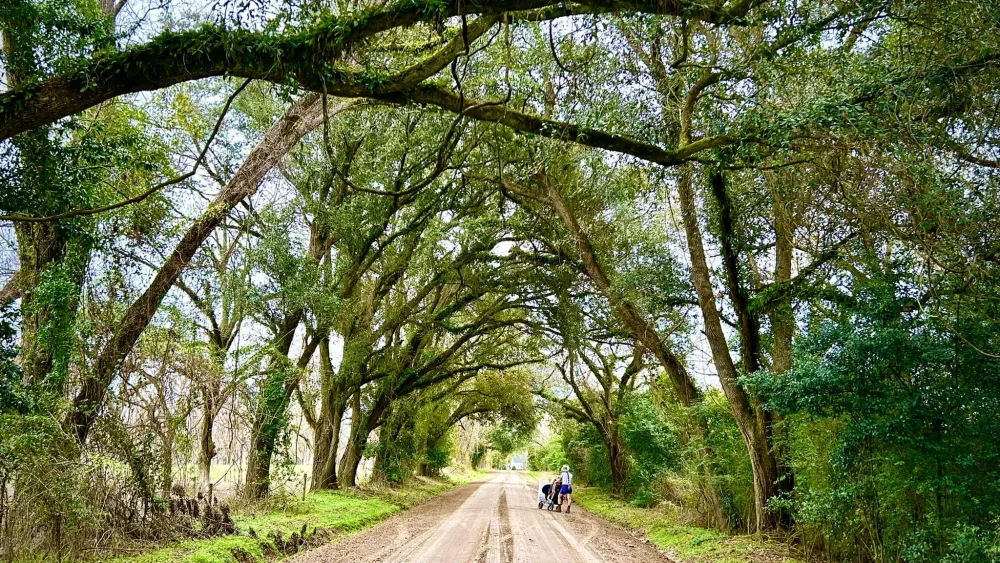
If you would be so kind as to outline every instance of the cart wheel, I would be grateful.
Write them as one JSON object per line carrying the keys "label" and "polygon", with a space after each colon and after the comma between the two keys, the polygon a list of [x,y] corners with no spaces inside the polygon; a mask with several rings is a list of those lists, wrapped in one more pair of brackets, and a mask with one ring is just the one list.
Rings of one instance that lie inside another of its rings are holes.
{"label": "cart wheel", "polygon": [[538,509],[542,509],[543,505],[543,502],[539,502],[538,505]]}
{"label": "cart wheel", "polygon": [[553,510],[553,506],[551,503],[548,507],[548,510],[551,511]]}

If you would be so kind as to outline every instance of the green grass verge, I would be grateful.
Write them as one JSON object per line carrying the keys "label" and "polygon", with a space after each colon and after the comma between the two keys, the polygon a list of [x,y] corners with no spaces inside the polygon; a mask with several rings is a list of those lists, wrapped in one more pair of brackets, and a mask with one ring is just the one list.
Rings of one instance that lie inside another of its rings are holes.
{"label": "green grass verge", "polygon": [[488,470],[469,470],[471,471],[457,472],[450,472],[445,475],[445,478],[453,484],[458,485],[467,484],[485,477],[491,472]]}
{"label": "green grass verge", "polygon": [[574,491],[573,500],[590,512],[618,524],[643,533],[654,545],[666,551],[676,560],[693,563],[803,563],[807,561],[797,556],[784,544],[748,535],[729,535],[713,530],[679,524],[674,517],[661,510],[634,507],[596,488],[580,487]]}
{"label": "green grass verge", "polygon": [[[306,526],[309,532],[319,529],[339,534],[355,533],[372,526],[395,513],[419,504],[448,489],[483,477],[487,472],[471,472],[452,475],[443,480],[417,479],[403,487],[319,492],[307,494],[305,499],[287,498],[279,507],[259,508],[254,512],[233,515],[238,532],[234,535],[180,541],[139,554],[112,559],[112,563],[244,563],[248,561],[265,561],[263,542],[271,543],[266,538],[274,533],[286,538]],[[248,535],[252,527],[257,538]]]}

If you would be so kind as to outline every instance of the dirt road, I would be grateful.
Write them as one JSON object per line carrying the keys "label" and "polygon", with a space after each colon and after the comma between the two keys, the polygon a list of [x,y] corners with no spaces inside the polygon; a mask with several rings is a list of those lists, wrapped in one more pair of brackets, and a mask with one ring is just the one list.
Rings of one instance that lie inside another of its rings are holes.
{"label": "dirt road", "polygon": [[518,473],[504,472],[491,475],[489,480],[456,488],[422,505],[394,517],[367,531],[315,549],[290,560],[295,563],[421,562],[464,563],[506,563],[510,562],[569,563],[608,563],[671,562],[666,556],[624,530],[575,507],[570,515],[537,509],[537,487]]}

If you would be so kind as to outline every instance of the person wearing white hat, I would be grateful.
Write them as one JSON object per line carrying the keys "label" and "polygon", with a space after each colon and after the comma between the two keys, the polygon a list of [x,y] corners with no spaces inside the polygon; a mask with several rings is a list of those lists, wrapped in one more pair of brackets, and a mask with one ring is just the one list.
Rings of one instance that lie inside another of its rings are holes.
{"label": "person wearing white hat", "polygon": [[561,472],[562,485],[561,488],[560,493],[562,501],[566,503],[566,513],[569,513],[572,505],[572,474],[568,465],[563,465]]}

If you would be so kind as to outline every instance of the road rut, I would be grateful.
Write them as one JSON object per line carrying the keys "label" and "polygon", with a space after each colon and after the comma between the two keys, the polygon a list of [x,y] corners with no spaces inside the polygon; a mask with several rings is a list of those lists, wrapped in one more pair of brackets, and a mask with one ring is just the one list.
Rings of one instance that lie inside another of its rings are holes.
{"label": "road rut", "polygon": [[590,514],[574,505],[572,514],[558,513],[537,509],[537,487],[515,472],[493,473],[486,481],[459,487],[363,532],[304,553],[290,560],[295,563],[399,563],[407,562],[488,563],[556,562],[561,563],[607,563],[672,562],[667,556],[623,529]]}

